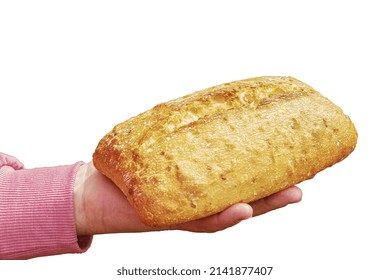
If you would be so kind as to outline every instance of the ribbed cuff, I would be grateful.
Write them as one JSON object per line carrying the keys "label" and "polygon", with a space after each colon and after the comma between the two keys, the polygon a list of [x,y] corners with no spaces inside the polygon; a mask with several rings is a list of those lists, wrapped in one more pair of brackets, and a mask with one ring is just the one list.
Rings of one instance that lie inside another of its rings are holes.
{"label": "ribbed cuff", "polygon": [[73,188],[76,172],[81,163],[65,166],[30,169],[23,169],[23,165],[14,158],[0,153],[0,259],[23,259],[68,253],[82,253],[88,249],[92,241],[92,236],[77,237],[74,217],[73,194]]}

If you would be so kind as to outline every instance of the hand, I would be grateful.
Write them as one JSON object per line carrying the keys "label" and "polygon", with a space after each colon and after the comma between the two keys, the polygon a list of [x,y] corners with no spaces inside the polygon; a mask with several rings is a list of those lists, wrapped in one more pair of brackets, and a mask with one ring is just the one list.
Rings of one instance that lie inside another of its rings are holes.
{"label": "hand", "polygon": [[201,219],[172,226],[157,228],[148,226],[142,223],[133,207],[128,202],[122,192],[106,177],[99,172],[94,166],[92,162],[81,165],[77,173],[74,190],[74,204],[77,233],[79,236],[108,233],[133,232],[151,231],[171,229],[183,230],[197,232],[215,232],[235,225],[241,221],[285,206],[291,203],[295,203],[300,201],[302,197],[302,193],[300,189],[295,186],[249,204],[243,203],[239,203],[232,206],[217,214]]}

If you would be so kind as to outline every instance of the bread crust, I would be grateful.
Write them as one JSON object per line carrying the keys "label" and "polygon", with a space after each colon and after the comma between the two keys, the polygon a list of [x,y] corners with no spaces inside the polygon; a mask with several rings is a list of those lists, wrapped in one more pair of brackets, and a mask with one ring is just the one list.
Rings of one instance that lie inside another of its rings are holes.
{"label": "bread crust", "polygon": [[311,87],[292,77],[259,77],[224,84],[206,89],[156,106],[115,126],[99,143],[93,156],[94,165],[120,188],[137,212],[144,223],[153,226],[162,226],[180,223],[204,217],[218,212],[237,202],[249,202],[257,200],[311,178],[320,171],[344,159],[354,150],[357,142],[357,132],[350,118],[338,107]]}

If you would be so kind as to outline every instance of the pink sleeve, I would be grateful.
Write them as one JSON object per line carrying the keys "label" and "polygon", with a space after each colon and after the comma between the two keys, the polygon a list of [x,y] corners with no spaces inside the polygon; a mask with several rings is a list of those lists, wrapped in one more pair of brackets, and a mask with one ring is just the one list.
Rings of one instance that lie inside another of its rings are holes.
{"label": "pink sleeve", "polygon": [[88,249],[92,241],[92,236],[78,237],[76,233],[73,205],[73,185],[76,172],[81,163],[71,165],[46,168],[24,169],[23,165],[15,158],[5,154],[0,153],[0,259],[23,259],[68,253],[82,253]]}

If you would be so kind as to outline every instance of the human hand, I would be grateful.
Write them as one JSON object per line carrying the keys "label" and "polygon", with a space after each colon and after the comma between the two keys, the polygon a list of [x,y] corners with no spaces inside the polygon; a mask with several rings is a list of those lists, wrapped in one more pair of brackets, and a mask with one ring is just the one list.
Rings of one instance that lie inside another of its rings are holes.
{"label": "human hand", "polygon": [[142,223],[134,208],[129,204],[126,198],[120,190],[106,177],[95,168],[92,162],[80,166],[76,176],[74,191],[74,203],[76,226],[78,236],[108,233],[135,232],[151,231],[173,229],[197,232],[214,232],[228,228],[237,224],[243,220],[256,216],[264,214],[268,212],[285,206],[289,204],[299,202],[302,197],[302,192],[298,187],[294,186],[249,204],[243,203],[238,203],[217,214],[197,220],[166,227],[151,227]]}

